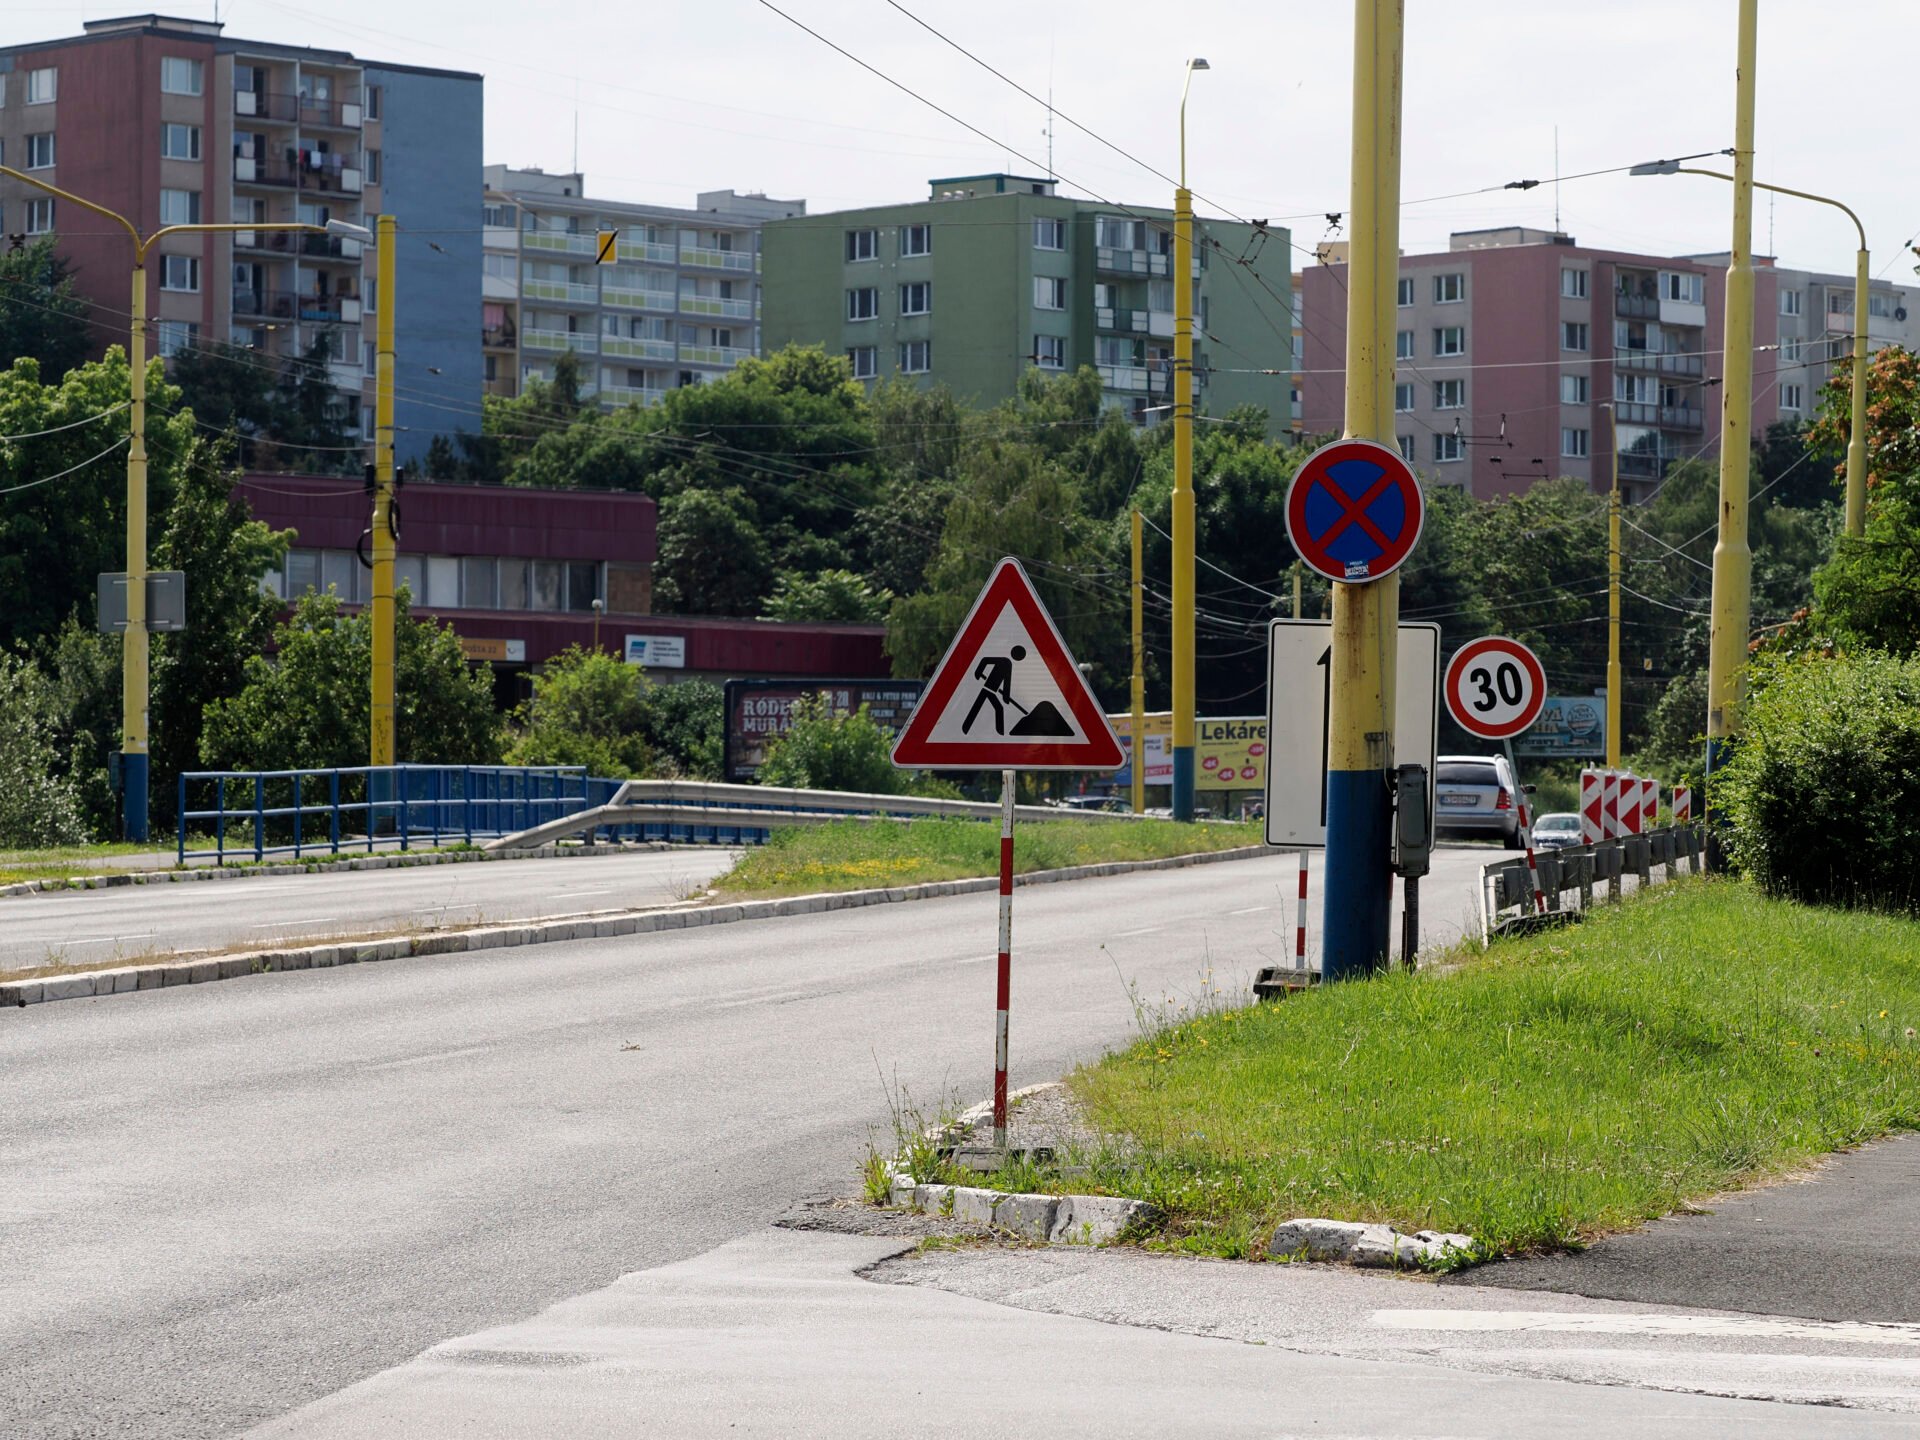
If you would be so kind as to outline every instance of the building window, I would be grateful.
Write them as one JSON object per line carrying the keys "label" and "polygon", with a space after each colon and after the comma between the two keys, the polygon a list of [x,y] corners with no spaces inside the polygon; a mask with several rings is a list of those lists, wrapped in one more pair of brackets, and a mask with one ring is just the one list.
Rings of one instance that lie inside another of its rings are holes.
{"label": "building window", "polygon": [[57,92],[57,68],[49,67],[29,71],[27,80],[26,103],[30,105],[55,102]]}
{"label": "building window", "polygon": [[1463,449],[1462,438],[1459,434],[1450,432],[1436,432],[1433,436],[1433,460],[1438,463],[1457,462],[1463,458]]}
{"label": "building window", "polygon": [[1798,336],[1784,336],[1781,340],[1781,356],[1784,361],[1798,361],[1802,358],[1804,342],[1803,338]]}
{"label": "building window", "polygon": [[869,228],[847,231],[845,236],[846,262],[851,263],[869,261],[877,259],[877,248],[878,230]]}
{"label": "building window", "polygon": [[1779,314],[1786,316],[1799,316],[1802,312],[1802,293],[1796,290],[1784,289],[1779,292]]}
{"label": "building window", "polygon": [[1798,412],[1803,409],[1803,387],[1796,383],[1787,383],[1780,386],[1780,409]]}
{"label": "building window", "polygon": [[1563,457],[1584,458],[1589,455],[1589,432],[1586,428],[1561,427],[1561,453]]}
{"label": "building window", "polygon": [[160,289],[168,291],[198,292],[200,288],[200,258],[193,256],[163,255],[161,259]]}
{"label": "building window", "polygon": [[1895,318],[1896,305],[1894,296],[1878,293],[1870,293],[1868,299],[1868,311],[1870,317],[1887,318]]}
{"label": "building window", "polygon": [[1694,304],[1703,304],[1703,277],[1697,273],[1683,272],[1661,272],[1660,277],[1660,297],[1671,302]]}
{"label": "building window", "polygon": [[1436,327],[1433,332],[1433,354],[1438,357],[1458,356],[1464,353],[1464,327]]}
{"label": "building window", "polygon": [[1395,383],[1395,411],[1400,413],[1411,412],[1415,407],[1415,386],[1411,383]]}
{"label": "building window", "polygon": [[877,378],[877,349],[871,346],[849,348],[846,352],[852,371],[853,378],[863,380]]}
{"label": "building window", "polygon": [[1658,403],[1658,387],[1655,378],[1651,376],[1615,374],[1615,399],[1626,403],[1651,405]]}
{"label": "building window", "polygon": [[1403,459],[1410,464],[1414,461],[1414,437],[1410,434],[1398,434],[1396,438],[1399,451]]}
{"label": "building window", "polygon": [[899,368],[901,372],[909,374],[925,373],[930,370],[931,343],[925,339],[903,343],[899,347]]}
{"label": "building window", "polygon": [[369,149],[364,152],[364,167],[363,178],[365,184],[380,184],[382,173],[382,151],[378,149]]}
{"label": "building window", "polygon": [[1414,303],[1414,294],[1415,284],[1412,277],[1400,277],[1397,284],[1397,306],[1401,308],[1411,307]]}
{"label": "building window", "polygon": [[1066,295],[1067,283],[1065,277],[1034,277],[1033,285],[1034,307],[1042,310],[1064,311],[1066,307]]}
{"label": "building window", "polygon": [[1396,335],[1396,359],[1409,360],[1414,359],[1414,332],[1410,330],[1399,330]]}
{"label": "building window", "polygon": [[163,188],[160,192],[159,214],[162,225],[187,225],[200,223],[201,213],[201,191]]}
{"label": "building window", "polygon": [[175,320],[161,320],[156,327],[156,343],[158,354],[163,358],[171,358],[196,346],[199,329],[198,324]]}
{"label": "building window", "polygon": [[1433,299],[1435,304],[1460,303],[1464,301],[1464,273],[1455,272],[1433,276]]}
{"label": "building window", "polygon": [[55,162],[55,135],[51,132],[29,134],[26,138],[26,168],[30,170],[54,168]]}
{"label": "building window", "polygon": [[1586,352],[1589,348],[1589,325],[1585,322],[1562,322],[1561,347],[1563,351],[1578,352]]}
{"label": "building window", "polygon": [[874,319],[877,314],[877,288],[867,287],[847,291],[847,320],[852,321],[862,321]]}
{"label": "building window", "polygon": [[203,64],[201,60],[183,57],[161,57],[161,90],[165,93],[192,96],[201,96],[203,92]]}
{"label": "building window", "polygon": [[931,224],[901,225],[899,232],[899,252],[902,257],[930,256],[932,250]]}
{"label": "building window", "polygon": [[379,120],[381,116],[381,103],[384,86],[368,86],[365,91],[364,120]]}
{"label": "building window", "polygon": [[1560,399],[1563,404],[1587,404],[1589,397],[1589,384],[1588,377],[1583,375],[1561,375],[1560,380]]}
{"label": "building window", "polygon": [[26,223],[26,234],[33,235],[52,233],[54,226],[54,201],[52,197],[32,197],[27,200]]}
{"label": "building window", "polygon": [[199,126],[165,122],[162,126],[162,158],[190,161],[201,160],[201,130]]}
{"label": "building window", "polygon": [[516,224],[516,206],[509,204],[485,204],[483,208],[483,226],[494,228],[514,228]]}
{"label": "building window", "polygon": [[1464,407],[1464,381],[1457,378],[1433,381],[1434,405],[1436,409],[1458,409]]}
{"label": "building window", "polygon": [[1561,294],[1564,298],[1577,299],[1588,299],[1588,272],[1582,269],[1564,268],[1561,271]]}
{"label": "building window", "polygon": [[1066,364],[1066,337],[1049,335],[1036,335],[1034,339],[1034,362],[1040,369],[1063,370]]}
{"label": "building window", "polygon": [[899,305],[899,313],[904,316],[929,314],[931,310],[931,282],[914,282],[900,286]]}
{"label": "building window", "polygon": [[1041,217],[1034,220],[1034,248],[1052,251],[1063,251],[1066,247],[1066,223],[1063,218],[1051,217]]}

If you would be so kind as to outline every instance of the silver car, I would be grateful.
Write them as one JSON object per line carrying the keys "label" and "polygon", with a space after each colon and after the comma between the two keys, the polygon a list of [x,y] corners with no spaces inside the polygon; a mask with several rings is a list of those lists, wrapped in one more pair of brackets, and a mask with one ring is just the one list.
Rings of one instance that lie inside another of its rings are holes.
{"label": "silver car", "polygon": [[1570,812],[1554,812],[1538,817],[1532,831],[1533,845],[1536,850],[1556,849],[1580,845],[1584,841],[1580,815]]}
{"label": "silver car", "polygon": [[1441,756],[1436,759],[1435,788],[1435,833],[1497,838],[1509,849],[1523,848],[1513,773],[1504,756]]}

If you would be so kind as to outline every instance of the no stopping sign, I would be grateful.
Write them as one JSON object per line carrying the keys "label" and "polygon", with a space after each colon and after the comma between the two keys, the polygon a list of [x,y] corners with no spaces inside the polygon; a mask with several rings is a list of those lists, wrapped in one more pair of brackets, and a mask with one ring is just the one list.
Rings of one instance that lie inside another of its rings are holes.
{"label": "no stopping sign", "polygon": [[1505,637],[1483,637],[1465,644],[1449,661],[1442,686],[1449,712],[1461,727],[1476,736],[1491,740],[1507,740],[1527,729],[1540,715],[1546,695],[1546,678],[1540,661],[1526,645]]}

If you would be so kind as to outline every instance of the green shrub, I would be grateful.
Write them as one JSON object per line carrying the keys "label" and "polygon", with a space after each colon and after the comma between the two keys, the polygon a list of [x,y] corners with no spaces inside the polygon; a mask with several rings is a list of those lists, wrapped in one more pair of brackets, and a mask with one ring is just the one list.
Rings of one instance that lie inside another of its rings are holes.
{"label": "green shrub", "polygon": [[864,703],[854,714],[835,714],[826,694],[804,696],[793,705],[791,728],[772,743],[756,779],[764,785],[893,795],[907,791],[908,773],[893,768],[890,757],[892,743],[887,731],[872,720]]}
{"label": "green shrub", "polygon": [[508,763],[523,765],[584,765],[591,776],[621,779],[641,777],[649,773],[650,750],[640,732],[644,724],[641,672],[611,654],[574,645],[548,661],[533,681],[534,697],[516,711],[517,733],[507,752]]}
{"label": "green shrub", "polygon": [[1736,862],[1770,894],[1800,901],[1920,912],[1920,659],[1869,653],[1850,656],[1806,655],[1757,667],[1741,741],[1730,763],[1715,779],[1716,798],[1732,821],[1731,849]]}
{"label": "green shrub", "polygon": [[0,651],[0,691],[8,700],[0,709],[0,846],[34,848],[79,843],[85,836],[76,792],[70,780],[55,776],[55,757],[48,721],[52,704],[46,680],[31,662]]}

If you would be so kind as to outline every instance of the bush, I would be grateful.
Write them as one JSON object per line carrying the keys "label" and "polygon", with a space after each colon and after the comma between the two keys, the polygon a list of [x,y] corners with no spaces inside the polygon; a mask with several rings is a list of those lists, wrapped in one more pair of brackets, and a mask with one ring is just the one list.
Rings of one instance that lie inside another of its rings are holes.
{"label": "bush", "polygon": [[0,691],[8,700],[0,709],[0,846],[32,848],[80,843],[85,837],[78,799],[71,781],[54,776],[55,756],[47,717],[53,703],[45,679],[30,662],[0,651]]}
{"label": "bush", "polygon": [[641,732],[644,726],[641,672],[613,655],[574,646],[548,661],[534,680],[534,696],[514,717],[520,729],[507,755],[510,763],[522,765],[583,765],[592,776],[620,779],[641,777],[648,773],[650,754]]}
{"label": "bush", "polygon": [[791,728],[771,744],[756,780],[763,785],[886,794],[905,793],[909,774],[892,767],[890,756],[892,743],[887,731],[872,720],[864,703],[855,714],[835,714],[826,695],[803,696],[793,707]]}
{"label": "bush", "polygon": [[1729,845],[1735,860],[1769,894],[1808,902],[1920,912],[1920,659],[1870,653],[1851,656],[1807,655],[1757,666],[1743,735],[1731,761],[1715,780],[1716,802],[1724,806],[1733,827]]}

